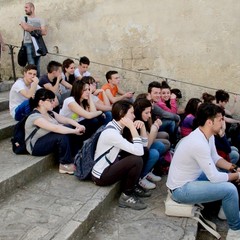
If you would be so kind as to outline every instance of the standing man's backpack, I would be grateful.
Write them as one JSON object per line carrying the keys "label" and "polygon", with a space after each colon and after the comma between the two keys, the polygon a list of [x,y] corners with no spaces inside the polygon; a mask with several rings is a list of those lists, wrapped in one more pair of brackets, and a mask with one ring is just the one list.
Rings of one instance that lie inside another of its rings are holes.
{"label": "standing man's backpack", "polygon": [[100,134],[106,129],[111,128],[116,129],[112,126],[110,126],[104,127],[106,126],[101,126],[90,138],[85,141],[82,147],[79,151],[75,157],[75,159],[74,163],[76,167],[76,169],[74,175],[80,179],[78,180],[82,180],[89,179],[93,167],[104,155],[108,154],[113,147],[113,146],[101,155],[94,161],[94,157],[97,144]]}
{"label": "standing man's backpack", "polygon": [[38,131],[39,127],[36,127],[31,133],[25,141],[25,123],[29,115],[35,113],[39,113],[39,111],[35,110],[30,113],[30,114],[26,116],[15,125],[14,129],[13,136],[11,139],[12,145],[12,149],[15,154],[27,154],[26,143],[27,141],[32,139],[36,132]]}

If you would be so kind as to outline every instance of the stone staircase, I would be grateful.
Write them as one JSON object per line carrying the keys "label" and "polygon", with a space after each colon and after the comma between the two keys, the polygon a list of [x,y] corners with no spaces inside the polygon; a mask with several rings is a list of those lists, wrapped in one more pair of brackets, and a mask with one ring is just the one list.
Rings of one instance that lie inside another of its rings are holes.
{"label": "stone staircase", "polygon": [[0,162],[0,240],[41,239],[80,239],[87,233],[94,223],[95,219],[107,208],[115,196],[119,185],[103,188],[97,187],[91,182],[80,182],[76,177],[58,173],[58,167],[54,159],[52,154],[44,157],[36,157],[29,155],[16,155],[12,152],[10,140],[15,122],[10,115],[8,109],[9,102],[8,97],[9,92],[12,82],[1,82],[0,87],[0,154],[1,152]]}

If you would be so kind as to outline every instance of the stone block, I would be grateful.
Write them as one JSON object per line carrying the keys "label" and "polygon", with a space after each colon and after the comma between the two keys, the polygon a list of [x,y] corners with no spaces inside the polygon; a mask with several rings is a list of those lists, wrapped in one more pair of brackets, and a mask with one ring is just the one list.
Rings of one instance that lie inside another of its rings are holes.
{"label": "stone block", "polygon": [[141,59],[143,57],[142,48],[143,47],[133,47],[132,50],[132,58],[135,59]]}
{"label": "stone block", "polygon": [[133,60],[131,59],[123,59],[122,62],[122,67],[126,69],[132,69]]}

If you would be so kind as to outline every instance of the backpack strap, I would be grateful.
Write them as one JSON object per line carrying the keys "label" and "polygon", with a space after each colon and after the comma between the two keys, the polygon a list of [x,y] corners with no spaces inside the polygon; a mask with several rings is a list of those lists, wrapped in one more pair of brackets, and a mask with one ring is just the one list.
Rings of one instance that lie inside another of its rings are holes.
{"label": "backpack strap", "polygon": [[[31,140],[36,133],[39,129],[39,128],[37,125],[35,128],[26,139],[25,142],[26,143],[29,139],[30,141],[30,145],[32,151],[33,148],[33,144],[32,146]],[[41,113],[39,111],[35,109],[35,110],[32,111],[28,116],[28,117],[32,114],[37,113]]]}
{"label": "backpack strap", "polygon": [[[111,148],[112,150],[114,146],[113,146],[110,148],[98,157],[95,161],[97,163],[100,159],[111,151]],[[111,129],[109,128],[116,129],[114,126],[108,125],[110,126],[105,127],[102,132],[106,130],[107,129]],[[105,156],[106,161],[111,165],[112,164]]]}
{"label": "backpack strap", "polygon": [[193,217],[192,218],[196,220],[199,223],[209,232],[218,239],[222,238],[221,237],[221,236],[216,230],[216,225],[212,222],[208,220],[205,219],[200,212],[201,211],[196,211],[196,215]]}

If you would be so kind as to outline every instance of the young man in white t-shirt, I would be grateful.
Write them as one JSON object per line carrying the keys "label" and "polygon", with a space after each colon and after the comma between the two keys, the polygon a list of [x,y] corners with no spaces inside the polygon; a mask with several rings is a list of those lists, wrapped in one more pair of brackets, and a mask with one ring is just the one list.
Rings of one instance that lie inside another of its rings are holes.
{"label": "young man in white t-shirt", "polygon": [[74,77],[75,75],[76,80],[80,80],[83,79],[81,78],[85,76],[89,76],[91,75],[90,72],[87,71],[90,64],[90,60],[85,56],[84,56],[80,58],[78,67],[76,68],[74,72]]}
{"label": "young man in white t-shirt", "polygon": [[25,116],[29,114],[31,111],[29,101],[30,98],[34,96],[36,90],[40,88],[40,86],[38,86],[39,80],[36,76],[37,74],[37,68],[35,65],[29,64],[24,69],[24,74],[23,78],[19,78],[13,85],[10,91],[9,100],[9,107],[11,116],[16,120],[19,121]]}
{"label": "young man in white t-shirt", "polygon": [[[194,204],[212,202],[220,200],[229,226],[228,234],[226,239],[236,240],[240,238],[239,198],[238,189],[230,182],[235,181],[238,185],[240,181],[240,168],[219,156],[216,150],[214,136],[222,129],[224,121],[224,113],[223,109],[216,105],[211,103],[204,103],[199,106],[195,120],[198,127],[187,136],[180,141],[175,151],[170,167],[166,185],[172,193],[172,199],[179,203],[190,204]],[[220,168],[226,171],[219,171]]]}

